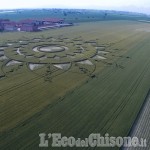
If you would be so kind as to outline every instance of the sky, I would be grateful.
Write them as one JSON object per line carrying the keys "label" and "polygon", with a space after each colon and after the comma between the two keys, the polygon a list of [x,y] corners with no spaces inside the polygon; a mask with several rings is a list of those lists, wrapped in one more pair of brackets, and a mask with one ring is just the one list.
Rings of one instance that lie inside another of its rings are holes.
{"label": "sky", "polygon": [[25,8],[75,8],[92,9],[100,9],[117,10],[130,11],[150,14],[150,0],[3,0],[5,1],[1,1],[0,8],[1,9],[6,9]]}

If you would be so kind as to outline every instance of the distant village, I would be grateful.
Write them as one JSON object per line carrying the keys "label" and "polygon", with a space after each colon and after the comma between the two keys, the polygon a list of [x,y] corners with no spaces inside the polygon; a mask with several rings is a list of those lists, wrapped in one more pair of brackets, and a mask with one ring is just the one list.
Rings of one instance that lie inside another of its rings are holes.
{"label": "distant village", "polygon": [[45,19],[28,19],[17,21],[19,22],[12,21],[8,19],[0,19],[0,32],[7,31],[17,31],[34,32],[44,30],[52,28],[58,28],[67,26],[71,26],[74,24],[70,23],[65,23],[63,19],[51,18],[47,18]]}

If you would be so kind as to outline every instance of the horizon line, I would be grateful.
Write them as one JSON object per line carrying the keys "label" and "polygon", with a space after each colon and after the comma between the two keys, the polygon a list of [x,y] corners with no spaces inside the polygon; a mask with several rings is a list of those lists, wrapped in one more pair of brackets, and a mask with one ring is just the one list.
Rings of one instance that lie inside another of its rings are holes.
{"label": "horizon line", "polygon": [[32,7],[34,8],[5,8],[1,9],[0,7],[0,11],[2,11],[9,10],[7,11],[12,10],[31,10],[35,9],[33,10],[40,9],[60,9],[64,10],[62,9],[73,10],[90,10],[105,11],[112,11],[121,12],[134,13],[146,15],[150,15],[149,14],[142,12],[135,11],[123,10],[109,9],[104,9],[100,8],[102,9],[94,8],[61,8],[57,7],[59,8],[55,7],[50,7],[52,8],[44,7],[38,7],[40,8],[36,7],[38,8]]}

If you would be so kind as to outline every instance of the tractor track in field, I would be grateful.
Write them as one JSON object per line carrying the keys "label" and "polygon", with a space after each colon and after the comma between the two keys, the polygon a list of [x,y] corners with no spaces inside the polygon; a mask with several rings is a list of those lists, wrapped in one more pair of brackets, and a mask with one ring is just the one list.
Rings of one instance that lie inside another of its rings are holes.
{"label": "tractor track in field", "polygon": [[[117,114],[117,116],[111,120],[114,120],[118,117],[121,112],[130,101],[130,99],[137,88],[140,84],[145,74],[145,73],[147,70],[149,66],[149,60],[148,62],[141,74],[139,76],[133,84],[130,92],[132,92],[128,94],[130,95],[127,95],[124,99],[128,98],[127,99],[127,101],[123,101],[120,105],[115,111],[114,113],[117,113],[115,112],[119,111]],[[108,130],[110,128],[109,126]],[[111,124],[110,127],[112,124],[111,122]]]}
{"label": "tractor track in field", "polygon": [[[147,63],[147,64],[140,75],[139,76],[136,80],[131,86],[132,86],[131,89],[130,93],[131,92],[130,94],[123,98],[125,100],[127,97],[127,100],[126,101],[121,101],[123,102],[118,104],[120,105],[112,112],[113,116],[112,114],[109,119],[104,122],[103,128],[99,129],[102,130],[107,131],[103,134],[107,133],[110,128],[121,112],[130,101],[130,99],[137,88],[141,82],[144,75],[145,75],[145,71],[148,69],[146,68],[150,66],[148,64],[150,63]],[[121,86],[118,88],[118,92],[113,95],[116,95],[120,92]],[[96,128],[95,131],[97,130]],[[111,120],[113,121],[110,121]]]}
{"label": "tractor track in field", "polygon": [[7,94],[7,93],[15,90],[21,87],[31,83],[32,82],[33,82],[40,79],[41,78],[43,77],[38,77],[40,76],[36,77],[32,79],[22,83],[18,85],[16,85],[7,89],[3,90],[0,91],[0,96],[4,95],[2,94]]}

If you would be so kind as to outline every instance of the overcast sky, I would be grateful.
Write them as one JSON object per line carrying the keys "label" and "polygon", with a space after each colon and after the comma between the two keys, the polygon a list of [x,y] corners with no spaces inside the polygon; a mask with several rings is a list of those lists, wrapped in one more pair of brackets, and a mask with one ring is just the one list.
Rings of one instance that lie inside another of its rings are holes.
{"label": "overcast sky", "polygon": [[76,8],[95,9],[111,9],[122,10],[133,11],[149,13],[150,15],[150,9],[149,11],[150,5],[150,0],[5,0],[3,1],[1,0],[0,9],[4,9],[23,8]]}

